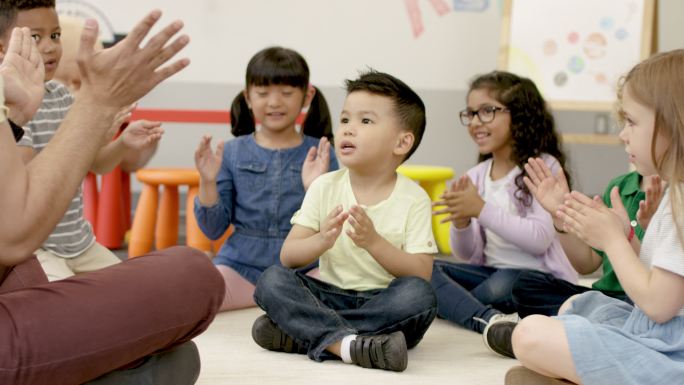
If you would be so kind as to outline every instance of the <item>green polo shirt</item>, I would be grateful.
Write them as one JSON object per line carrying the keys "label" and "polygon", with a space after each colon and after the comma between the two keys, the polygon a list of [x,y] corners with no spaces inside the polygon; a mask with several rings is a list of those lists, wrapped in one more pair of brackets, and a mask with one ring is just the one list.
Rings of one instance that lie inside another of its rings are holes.
{"label": "green polo shirt", "polygon": [[[645,198],[645,193],[640,190],[641,175],[635,171],[617,177],[610,181],[602,197],[604,202],[608,207],[612,207],[610,200],[610,192],[614,186],[618,187],[622,202],[629,216],[630,220],[636,220],[636,215],[639,208],[639,202]],[[609,295],[624,295],[624,291],[620,284],[616,275],[608,258],[604,252],[599,250],[594,249],[598,255],[602,257],[603,261],[602,265],[603,271],[603,276],[592,285],[593,289],[599,290]],[[644,236],[644,231],[638,224],[635,229],[635,234],[640,241]]]}

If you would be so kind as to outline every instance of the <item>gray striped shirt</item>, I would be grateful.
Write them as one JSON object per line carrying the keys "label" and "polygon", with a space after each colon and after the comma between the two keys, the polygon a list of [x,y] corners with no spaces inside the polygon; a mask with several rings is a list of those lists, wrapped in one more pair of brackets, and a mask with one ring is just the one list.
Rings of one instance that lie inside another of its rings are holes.
{"label": "gray striped shirt", "polygon": [[[65,86],[55,81],[50,81],[45,84],[46,91],[40,108],[25,128],[25,136],[18,142],[20,146],[32,147],[36,154],[44,148],[53,136],[73,103],[73,97]],[[83,195],[81,186],[72,200],[66,213],[45,242],[42,247],[57,255],[68,258],[78,256],[94,243],[95,239],[91,225],[84,219]]]}

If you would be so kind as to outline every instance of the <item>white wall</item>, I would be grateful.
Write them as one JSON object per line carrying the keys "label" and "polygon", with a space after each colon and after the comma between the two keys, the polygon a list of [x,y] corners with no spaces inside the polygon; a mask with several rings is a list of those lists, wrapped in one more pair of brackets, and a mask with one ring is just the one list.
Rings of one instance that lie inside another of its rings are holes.
{"label": "white wall", "polygon": [[[190,67],[174,78],[173,82],[239,84],[243,82],[246,63],[255,52],[269,45],[283,45],[299,51],[307,60],[312,70],[312,81],[319,86],[339,86],[345,78],[354,77],[358,70],[370,66],[394,74],[416,88],[439,89],[463,89],[472,74],[496,65],[497,45],[482,42],[494,42],[498,40],[500,13],[498,3],[485,0],[437,0],[446,7],[440,17],[430,1],[364,0],[197,0],[193,1],[129,0],[57,0],[60,13],[100,14],[104,25],[110,25],[114,32],[128,32],[141,15],[147,10],[157,7],[164,11],[164,22],[179,18],[185,22],[184,32],[190,35],[192,43],[183,53],[194,61]],[[477,11],[453,10],[456,3],[480,3],[483,9]],[[415,37],[411,15],[415,15],[424,26],[424,31]],[[416,3],[418,12],[409,13],[406,3]]]}
{"label": "white wall", "polygon": [[[198,0],[191,1],[130,0],[57,0],[58,9],[100,17],[105,33],[111,24],[113,32],[125,32],[150,9],[157,7],[165,11],[162,23],[178,18],[183,19],[192,42],[183,54],[191,58],[191,66],[159,87],[141,102],[142,107],[227,109],[232,98],[243,86],[244,70],[250,57],[263,47],[276,44],[292,47],[304,55],[312,70],[312,79],[327,97],[335,121],[344,100],[343,79],[356,76],[358,70],[370,66],[392,73],[413,86],[424,100],[428,109],[428,127],[422,144],[409,162],[451,166],[460,174],[475,164],[476,148],[457,118],[457,112],[464,107],[468,80],[475,75],[495,69],[501,22],[501,0],[443,0],[448,7],[441,16],[428,0]],[[609,179],[627,170],[627,161],[622,146],[569,145],[568,149],[577,187],[589,193],[600,193]],[[226,126],[167,124],[165,136],[150,166],[193,166],[192,155],[201,135],[208,132],[221,139],[230,137]],[[660,51],[684,47],[684,0],[658,0],[658,30]],[[555,111],[556,122],[562,132],[594,132],[598,113],[578,111]],[[416,38],[406,6],[407,2],[417,4],[421,11],[425,30]],[[456,5],[472,10],[453,10]]]}

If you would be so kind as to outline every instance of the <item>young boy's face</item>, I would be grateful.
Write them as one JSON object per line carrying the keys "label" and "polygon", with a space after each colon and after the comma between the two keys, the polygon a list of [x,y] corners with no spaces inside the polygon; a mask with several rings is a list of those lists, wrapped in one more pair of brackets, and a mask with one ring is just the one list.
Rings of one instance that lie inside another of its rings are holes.
{"label": "young boy's face", "polygon": [[403,156],[400,146],[402,142],[402,137],[410,134],[400,129],[400,124],[395,107],[391,99],[385,96],[377,95],[364,91],[356,91],[347,95],[341,115],[339,126],[335,132],[335,145],[338,158],[347,168],[386,166],[393,163],[397,156]]}
{"label": "young boy's face", "polygon": [[58,16],[54,8],[36,8],[29,10],[23,10],[18,12],[16,22],[16,27],[28,27],[37,45],[45,66],[45,81],[51,80],[56,70],[62,55],[62,49],[60,39],[61,33]]}

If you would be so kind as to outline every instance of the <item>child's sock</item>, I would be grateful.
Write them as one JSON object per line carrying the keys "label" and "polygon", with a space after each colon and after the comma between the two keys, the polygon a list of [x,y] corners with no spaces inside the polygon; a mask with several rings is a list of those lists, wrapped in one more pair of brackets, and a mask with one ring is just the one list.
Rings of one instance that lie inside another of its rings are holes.
{"label": "child's sock", "polygon": [[343,362],[350,364],[352,363],[351,355],[350,350],[351,352],[350,343],[356,339],[357,335],[347,335],[342,339],[340,348],[341,358]]}

